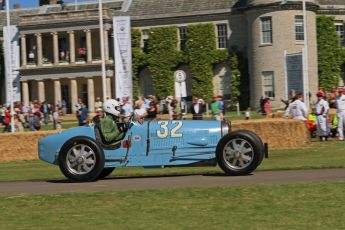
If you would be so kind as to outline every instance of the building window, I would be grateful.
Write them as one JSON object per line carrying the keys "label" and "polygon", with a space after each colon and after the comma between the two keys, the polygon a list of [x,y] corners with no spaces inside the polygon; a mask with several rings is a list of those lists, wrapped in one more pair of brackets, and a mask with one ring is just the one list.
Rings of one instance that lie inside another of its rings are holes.
{"label": "building window", "polygon": [[336,31],[338,35],[339,39],[339,44],[341,47],[345,46],[345,38],[344,27],[344,23],[342,22],[337,22],[336,24],[335,22]]}
{"label": "building window", "polygon": [[263,84],[263,95],[272,99],[274,99],[275,95],[274,82],[274,72],[272,71],[265,71],[261,73],[263,74],[262,75],[263,79],[262,78]]}
{"label": "building window", "polygon": [[295,17],[295,40],[298,41],[304,41],[304,29],[303,20],[303,16],[299,15],[298,15],[296,16]]}
{"label": "building window", "polygon": [[142,50],[145,52],[149,51],[148,50],[148,43],[149,35],[149,31],[148,29],[144,29],[143,31],[142,29]]}
{"label": "building window", "polygon": [[217,27],[217,34],[218,48],[225,48],[229,47],[227,45],[228,35],[227,28],[227,24],[218,24]]}
{"label": "building window", "polygon": [[262,40],[261,38],[262,44],[272,44],[273,41],[272,36],[272,18],[270,17],[262,17],[261,19],[260,17],[261,23],[261,30]]}
{"label": "building window", "polygon": [[186,49],[187,33],[187,27],[180,27],[179,30],[180,47],[181,52],[182,51],[185,51]]}

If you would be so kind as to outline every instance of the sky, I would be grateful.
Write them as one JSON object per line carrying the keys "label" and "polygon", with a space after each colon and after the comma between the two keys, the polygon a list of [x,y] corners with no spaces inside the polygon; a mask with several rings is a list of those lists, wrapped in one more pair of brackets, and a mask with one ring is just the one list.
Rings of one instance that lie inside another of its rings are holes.
{"label": "sky", "polygon": [[[18,3],[20,4],[21,8],[27,8],[38,7],[39,3],[39,0],[9,0],[10,2],[9,6],[10,5],[12,6],[13,4]],[[73,3],[76,1],[74,0],[65,0],[66,3]],[[77,0],[77,2],[82,2],[89,1],[91,0]]]}

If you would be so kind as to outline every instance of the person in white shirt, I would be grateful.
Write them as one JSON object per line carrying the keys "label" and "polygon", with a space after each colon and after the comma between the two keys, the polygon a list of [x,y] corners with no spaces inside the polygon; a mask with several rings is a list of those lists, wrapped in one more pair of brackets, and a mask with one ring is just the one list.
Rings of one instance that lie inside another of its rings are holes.
{"label": "person in white shirt", "polygon": [[307,108],[304,102],[303,101],[303,95],[301,94],[297,94],[296,97],[295,101],[289,104],[289,105],[285,112],[285,116],[286,118],[290,115],[288,114],[292,114],[294,120],[301,120],[305,121],[307,120],[308,112]]}
{"label": "person in white shirt", "polygon": [[319,137],[321,142],[327,140],[330,130],[327,124],[327,117],[329,109],[329,105],[327,101],[323,99],[323,94],[320,92],[319,91],[316,95],[318,99],[314,106],[315,108],[316,118],[317,134]]}
{"label": "person in white shirt", "polygon": [[122,109],[124,112],[124,114],[123,115],[125,120],[128,120],[133,114],[133,108],[131,104],[129,102],[129,97],[123,97],[122,100]]}
{"label": "person in white shirt", "polygon": [[137,100],[135,103],[134,110],[134,114],[137,119],[139,123],[142,123],[144,118],[147,116],[147,112],[145,108],[143,108],[143,101],[141,100]]}
{"label": "person in white shirt", "polygon": [[339,94],[336,99],[336,104],[338,121],[338,125],[337,129],[339,137],[339,140],[343,141],[344,139],[344,135],[345,117],[345,89],[340,89],[339,92]]}

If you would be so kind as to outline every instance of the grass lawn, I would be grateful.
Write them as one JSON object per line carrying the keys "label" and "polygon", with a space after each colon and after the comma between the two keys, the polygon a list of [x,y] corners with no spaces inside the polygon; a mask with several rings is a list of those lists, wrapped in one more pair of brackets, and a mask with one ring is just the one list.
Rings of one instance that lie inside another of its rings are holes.
{"label": "grass lawn", "polygon": [[[0,229],[122,229],[130,230],[151,229],[173,230],[178,229],[243,229],[247,230],[290,229],[345,229],[345,212],[343,211],[345,202],[345,181],[335,183],[311,183],[291,185],[269,185],[231,186],[212,188],[160,189],[152,190],[87,193],[68,193],[48,195],[32,195],[0,196]],[[328,142],[313,142],[311,146],[307,148],[288,150],[270,150],[270,158],[263,161],[258,170],[317,168],[345,167],[344,142],[330,141]],[[0,163],[0,181],[63,178],[58,167],[39,161],[21,161],[23,162]],[[198,168],[176,168],[154,169],[131,168],[117,169],[111,176],[131,175],[198,174],[221,172],[218,167],[202,167]]]}
{"label": "grass lawn", "polygon": [[74,193],[70,194],[0,197],[0,229],[121,229],[132,230],[149,229],[162,229],[166,230],[185,229],[246,229],[264,230],[271,229],[345,229],[345,214],[343,210],[345,201],[345,183],[330,183],[290,185],[265,185],[210,188],[147,190],[141,191],[90,193]]}

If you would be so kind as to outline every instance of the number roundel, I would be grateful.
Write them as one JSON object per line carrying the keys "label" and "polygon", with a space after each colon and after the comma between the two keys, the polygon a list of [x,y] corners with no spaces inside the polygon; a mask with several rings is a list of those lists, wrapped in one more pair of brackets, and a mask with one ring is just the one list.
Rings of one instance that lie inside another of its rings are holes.
{"label": "number roundel", "polygon": [[[183,122],[181,121],[158,121],[158,125],[161,127],[156,132],[158,138],[167,138],[170,132],[170,137],[175,138],[179,138],[183,136],[183,134],[179,132],[183,125]],[[173,127],[172,127],[170,131],[168,126],[169,122],[171,122]]]}

